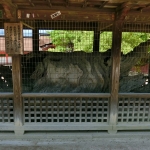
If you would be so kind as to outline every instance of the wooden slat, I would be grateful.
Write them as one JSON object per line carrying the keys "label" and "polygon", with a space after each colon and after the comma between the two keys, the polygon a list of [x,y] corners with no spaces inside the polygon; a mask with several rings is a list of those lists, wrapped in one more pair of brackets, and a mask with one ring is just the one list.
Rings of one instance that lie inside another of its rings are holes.
{"label": "wooden slat", "polygon": [[145,116],[146,106],[146,99],[144,99],[144,103],[143,110],[143,115],[142,122],[146,122],[143,120],[145,120]]}
{"label": "wooden slat", "polygon": [[31,121],[31,112],[30,109],[31,111],[30,103],[31,105],[30,101],[30,97],[28,100],[28,118],[30,123]]}
{"label": "wooden slat", "polygon": [[138,101],[138,113],[137,118],[137,122],[139,122],[140,116],[140,110],[141,98],[139,98]]}
{"label": "wooden slat", "polygon": [[7,112],[8,122],[12,122],[10,120],[10,109],[9,105],[10,105],[9,101],[11,100],[7,99]]}
{"label": "wooden slat", "polygon": [[150,122],[150,104],[149,102],[149,106],[148,117],[148,122]]}

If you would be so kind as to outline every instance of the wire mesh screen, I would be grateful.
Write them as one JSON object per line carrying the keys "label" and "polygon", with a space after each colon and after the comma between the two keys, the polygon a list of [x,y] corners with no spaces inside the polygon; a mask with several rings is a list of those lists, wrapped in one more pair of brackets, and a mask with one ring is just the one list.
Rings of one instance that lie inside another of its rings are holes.
{"label": "wire mesh screen", "polygon": [[122,35],[122,44],[121,48],[122,52],[121,63],[120,84],[119,92],[124,92],[145,93],[149,93],[150,89],[149,78],[149,63],[150,39],[150,28],[149,24],[138,23],[134,24],[127,23],[124,25],[124,29]]}
{"label": "wire mesh screen", "polygon": [[[96,93],[109,92],[110,64],[110,59],[111,51],[106,51],[111,48],[111,32],[106,32],[108,27],[108,23],[88,22],[62,21],[46,21],[39,20],[26,22],[26,20],[21,20],[32,29],[32,48],[33,52],[31,52],[23,56],[22,60],[23,84],[23,92],[27,92],[62,93]],[[23,27],[27,30],[31,30],[29,28]],[[98,45],[102,45],[102,47]]]}
{"label": "wire mesh screen", "polygon": [[12,64],[12,61],[11,56],[8,55],[5,51],[5,40],[4,25],[4,21],[2,20],[0,20],[0,92],[12,92],[12,67],[11,68]]}
{"label": "wire mesh screen", "polygon": [[126,96],[126,98],[121,98],[121,97],[119,98],[118,111],[118,123],[131,123],[150,122],[150,98],[145,98],[137,97],[137,98],[130,96],[132,97]]}
{"label": "wire mesh screen", "polygon": [[24,122],[27,123],[33,123],[38,122],[36,123],[50,122],[54,123],[59,122],[70,122],[83,123],[88,122],[90,123],[95,122],[108,123],[109,113],[109,99],[107,98],[80,98],[73,97],[63,98],[39,98],[35,97],[35,98],[30,97],[28,98],[24,98]]}
{"label": "wire mesh screen", "polygon": [[13,105],[13,98],[11,97],[0,97],[0,123],[14,122],[14,113],[13,108],[14,110]]}

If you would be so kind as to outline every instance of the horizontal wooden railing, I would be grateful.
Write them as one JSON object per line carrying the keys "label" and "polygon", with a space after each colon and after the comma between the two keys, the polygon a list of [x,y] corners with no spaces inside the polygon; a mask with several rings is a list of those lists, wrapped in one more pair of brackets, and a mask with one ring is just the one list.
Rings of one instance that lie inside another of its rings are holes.
{"label": "horizontal wooden railing", "polygon": [[150,93],[119,93],[118,96],[121,97],[134,97],[135,99],[135,97],[139,98],[143,97],[144,98],[150,98]]}
{"label": "horizontal wooden railing", "polygon": [[110,97],[110,93],[22,93],[22,97],[92,97],[90,98],[94,97],[105,98],[109,98]]}
{"label": "horizontal wooden railing", "polygon": [[13,92],[7,92],[9,93],[5,92],[1,93],[0,91],[0,98],[7,97],[13,97],[14,96]]}

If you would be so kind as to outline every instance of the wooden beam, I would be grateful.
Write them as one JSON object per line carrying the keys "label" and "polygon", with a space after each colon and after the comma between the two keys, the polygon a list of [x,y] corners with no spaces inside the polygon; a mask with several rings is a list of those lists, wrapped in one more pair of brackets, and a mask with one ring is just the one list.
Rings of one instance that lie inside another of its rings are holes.
{"label": "wooden beam", "polygon": [[33,0],[28,0],[31,6],[34,7],[35,6],[33,2],[31,1]]}
{"label": "wooden beam", "polygon": [[66,2],[66,7],[70,6],[69,5],[69,0],[65,0]]}
{"label": "wooden beam", "polygon": [[90,22],[76,21],[78,20],[74,21],[69,22],[71,21],[66,22],[68,21],[56,21],[56,20],[51,22],[49,21],[42,21],[38,22],[38,20],[34,22],[35,25],[32,24],[33,27],[34,25],[34,29],[36,24],[38,28],[39,25],[40,29],[47,30],[61,30],[59,29],[64,30],[76,30],[91,31],[95,31],[93,30],[97,28],[97,27],[95,22]]}
{"label": "wooden beam", "polygon": [[111,27],[113,24],[113,23],[109,23],[111,24],[104,26],[100,27],[102,26],[99,27],[99,31],[104,31],[102,30],[107,31],[107,28]]}
{"label": "wooden beam", "polygon": [[[78,10],[81,14],[81,12],[84,13],[82,12],[86,13],[84,12],[89,13],[104,13],[108,14],[113,12],[113,14],[116,9],[114,8],[115,9],[111,8],[112,9],[108,8],[99,9],[99,7],[86,7],[84,10],[83,7],[79,7],[69,6],[66,10],[66,6],[54,6],[54,4],[51,8],[50,10],[49,7],[45,6],[42,6],[42,8],[39,6],[37,6],[33,8],[34,7],[25,6],[21,6],[20,5],[19,10],[26,11],[30,12],[29,11],[29,10],[32,11],[37,11],[41,12],[44,11],[46,12],[51,11],[49,12],[54,11],[62,10],[60,11],[64,12],[78,12]],[[67,1],[66,4],[67,6]]]}
{"label": "wooden beam", "polygon": [[[109,21],[114,21],[114,12],[103,12],[103,10],[101,9],[96,10],[90,9],[85,9],[89,7],[83,8],[79,10],[71,10],[68,6],[67,10],[66,8],[62,10],[61,11],[61,15],[53,19],[56,20],[81,20],[79,21],[84,20],[88,21],[97,20],[103,20],[108,22]],[[18,10],[20,13],[21,18],[20,19],[34,19],[48,20],[52,20],[51,16],[50,15],[54,13],[60,9],[55,10],[54,11],[52,6],[50,10],[38,10],[34,9],[30,10],[26,9],[22,10]],[[31,14],[29,18],[27,18],[27,13],[34,14],[34,16],[33,18]]]}
{"label": "wooden beam", "polygon": [[51,0],[47,0],[49,7],[53,6],[52,5]]}
{"label": "wooden beam", "polygon": [[100,35],[99,26],[99,22],[95,22],[96,26],[95,24],[94,32],[94,36],[93,47],[93,52],[99,52],[99,47],[100,43],[99,45],[100,41]]}
{"label": "wooden beam", "polygon": [[109,0],[109,3],[121,3],[128,2],[128,1],[132,3],[133,4],[146,4],[150,3],[150,0]]}
{"label": "wooden beam", "polygon": [[94,35],[93,48],[93,52],[99,52],[99,48],[100,38],[100,31],[96,30],[94,30]]}
{"label": "wooden beam", "polygon": [[[121,48],[122,32],[123,22],[121,21],[115,21],[113,25],[113,30],[112,47],[112,63],[111,80],[111,90],[110,107],[110,120],[109,124],[113,126],[115,126],[117,124],[118,108],[118,97],[119,85],[120,69],[121,52]],[[116,132],[114,131],[109,131],[112,132]]]}
{"label": "wooden beam", "polygon": [[31,26],[26,23],[25,24],[22,20],[21,22],[22,24],[27,27],[31,29],[33,29],[35,28]]}
{"label": "wooden beam", "polygon": [[84,0],[83,5],[82,7],[86,7],[87,5],[87,0]]}
{"label": "wooden beam", "polygon": [[0,3],[3,7],[6,15],[6,18],[11,19],[13,19],[17,17],[16,13],[17,11],[16,7],[12,2],[11,0],[1,0]]}
{"label": "wooden beam", "polygon": [[109,1],[106,1],[102,2],[102,3],[99,8],[102,9],[108,2]]}
{"label": "wooden beam", "polygon": [[146,9],[148,9],[150,6],[150,4],[146,5],[142,7],[139,7],[137,10],[142,12],[143,11]]}
{"label": "wooden beam", "polygon": [[33,43],[33,52],[38,53],[39,51],[39,30],[38,23],[35,23],[35,26],[33,27],[35,27],[33,31],[33,39],[32,37]]}
{"label": "wooden beam", "polygon": [[124,20],[131,8],[131,7],[129,2],[127,2],[123,3],[120,7],[117,8],[116,14],[116,18],[114,19],[119,20]]}

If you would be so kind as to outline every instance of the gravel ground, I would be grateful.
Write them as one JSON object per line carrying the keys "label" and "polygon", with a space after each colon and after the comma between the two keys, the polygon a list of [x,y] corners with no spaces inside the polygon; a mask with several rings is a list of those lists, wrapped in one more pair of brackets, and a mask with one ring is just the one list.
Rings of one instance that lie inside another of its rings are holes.
{"label": "gravel ground", "polygon": [[13,134],[0,134],[0,150],[150,150],[150,132],[132,132],[119,133],[112,135],[107,134],[109,133],[67,133],[63,132],[65,133],[34,133],[26,134],[22,136],[16,136]]}

